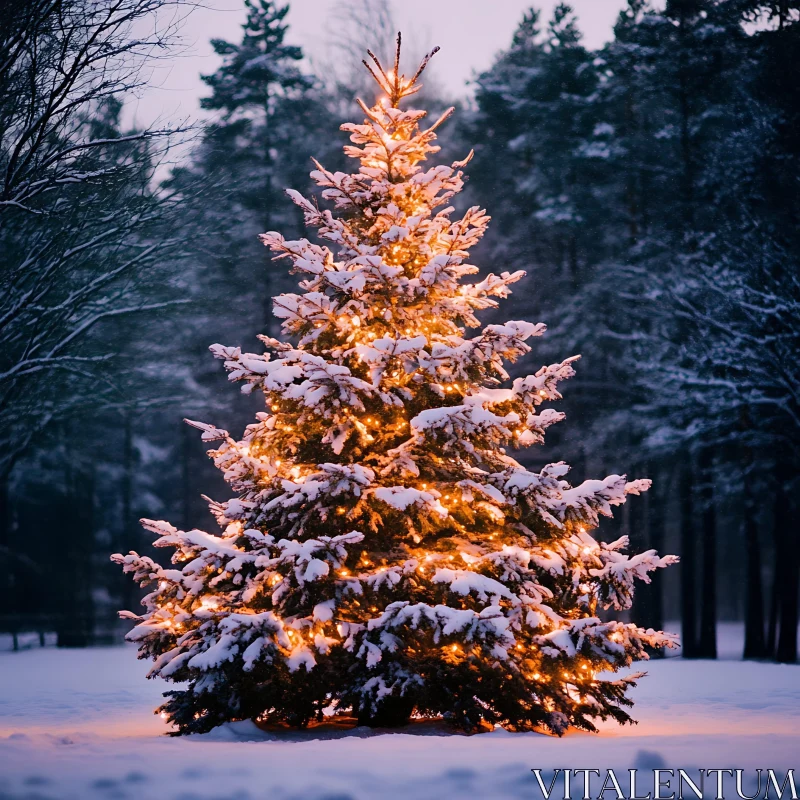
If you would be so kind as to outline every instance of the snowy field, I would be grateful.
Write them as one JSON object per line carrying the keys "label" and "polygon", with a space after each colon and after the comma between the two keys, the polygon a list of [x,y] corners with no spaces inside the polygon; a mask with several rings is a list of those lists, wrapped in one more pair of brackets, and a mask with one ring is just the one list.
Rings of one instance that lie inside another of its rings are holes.
{"label": "snowy field", "polygon": [[[164,723],[152,714],[164,685],[143,679],[146,668],[130,646],[83,650],[32,649],[16,653],[0,653],[0,800],[49,798],[159,800],[193,799],[334,800],[377,798],[542,798],[530,768],[683,768],[800,769],[800,667],[724,660],[688,662],[676,657],[647,664],[649,675],[634,692],[636,727],[606,724],[599,735],[572,733],[560,739],[534,734],[515,734],[501,731],[469,737],[446,734],[439,730],[379,734],[362,729],[321,739],[313,734],[269,736],[248,723],[226,726],[206,735],[176,739],[166,737]],[[732,658],[739,646],[735,629],[723,630],[721,654]]]}

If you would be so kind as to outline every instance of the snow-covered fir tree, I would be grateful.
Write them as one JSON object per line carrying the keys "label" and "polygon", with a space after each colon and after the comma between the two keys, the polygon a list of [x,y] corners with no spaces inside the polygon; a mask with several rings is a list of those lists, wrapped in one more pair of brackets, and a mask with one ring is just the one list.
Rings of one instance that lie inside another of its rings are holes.
{"label": "snow-covered fir tree", "polygon": [[411,79],[399,74],[399,40],[394,68],[386,71],[374,56],[368,67],[385,94],[359,124],[344,124],[352,143],[345,153],[359,162],[355,174],[333,173],[318,164],[312,175],[333,211],[288,191],[327,246],[266,232],[262,242],[303,276],[300,293],[276,296],[273,305],[288,341],[262,337],[267,353],[255,354],[216,344],[211,349],[245,393],[263,392],[267,407],[238,441],[222,429],[195,422],[205,440],[222,442],[211,454],[236,496],[226,502],[210,502],[222,534],[178,530],[166,522],[144,520],[159,546],[175,548],[170,569],[135,553],[112,557],[149,591],[143,614],[121,613],[137,623],[128,636],[154,664],[150,675],[184,683],[159,710],[184,734],[238,719],[302,726],[331,714],[355,717],[363,725],[399,725],[413,718],[443,718],[472,731],[499,723],[514,729],[538,728],[561,734],[571,725],[590,731],[599,718],[629,722],[627,690],[639,675],[611,676],[654,648],[675,644],[675,636],[599,616],[602,609],[630,607],[635,581],[677,559],[650,551],[626,556],[626,538],[604,544],[589,533],[615,507],[650,484],[616,475],[571,487],[564,462],[528,472],[507,451],[543,442],[545,430],[564,415],[541,404],[560,399],[559,383],[572,375],[575,356],[510,382],[504,365],[530,351],[527,341],[543,334],[546,326],[520,320],[487,326],[469,338],[465,330],[481,328],[476,312],[493,307],[525,273],[519,270],[462,282],[479,271],[466,260],[490,219],[474,206],[456,220],[449,200],[462,188],[465,161],[426,168],[423,162],[438,151],[435,132],[451,112],[425,127],[425,111],[399,108],[401,100],[417,92],[427,56]]}

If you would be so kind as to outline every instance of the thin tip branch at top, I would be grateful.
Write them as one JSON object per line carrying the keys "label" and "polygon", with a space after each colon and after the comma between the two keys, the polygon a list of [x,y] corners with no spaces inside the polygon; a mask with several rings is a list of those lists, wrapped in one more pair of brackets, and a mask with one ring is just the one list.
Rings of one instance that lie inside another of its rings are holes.
{"label": "thin tip branch at top", "polygon": [[394,68],[394,72],[395,76],[399,74],[400,55],[401,47],[401,41],[402,37],[401,32],[398,31],[396,41],[396,48]]}
{"label": "thin tip branch at top", "polygon": [[397,107],[402,98],[417,92],[423,87],[417,81],[433,56],[441,49],[437,46],[425,55],[413,77],[406,82],[405,76],[400,74],[400,56],[402,40],[401,32],[397,32],[394,68],[387,75],[378,58],[371,50],[367,50],[368,55],[374,64],[370,64],[366,59],[361,61],[381,88],[388,96],[392,107]]}

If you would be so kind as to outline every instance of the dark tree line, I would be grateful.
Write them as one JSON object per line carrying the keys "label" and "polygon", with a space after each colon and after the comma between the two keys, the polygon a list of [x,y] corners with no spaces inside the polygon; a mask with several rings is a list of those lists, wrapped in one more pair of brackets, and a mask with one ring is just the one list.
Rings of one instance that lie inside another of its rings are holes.
{"label": "dark tree line", "polygon": [[796,54],[800,43],[797,3],[771,4],[741,0],[669,0],[661,11],[642,0],[631,0],[615,26],[615,40],[597,53],[583,49],[574,13],[562,4],[547,23],[533,10],[522,21],[508,50],[478,82],[477,112],[465,136],[479,143],[471,181],[476,198],[494,196],[495,231],[485,245],[490,261],[530,262],[529,290],[516,296],[520,307],[555,322],[551,343],[561,353],[565,342],[584,356],[579,400],[571,411],[592,419],[594,438],[563,442],[571,460],[610,444],[619,454],[619,463],[633,463],[656,479],[646,518],[625,522],[644,544],[662,548],[665,535],[682,556],[681,585],[672,590],[667,608],[656,586],[639,607],[654,626],[680,610],[686,656],[716,657],[716,623],[722,611],[746,619],[746,656],[795,661],[797,656],[798,534],[796,503],[800,329],[798,282],[800,198],[797,191],[800,100]]}
{"label": "dark tree line", "polygon": [[[487,206],[494,223],[474,259],[489,270],[527,268],[529,276],[512,297],[517,317],[547,321],[551,331],[531,357],[544,364],[569,348],[583,355],[565,410],[580,420],[535,457],[572,462],[577,474],[631,465],[631,475],[653,477],[653,491],[617,523],[637,544],[682,555],[682,566],[640,593],[636,622],[659,627],[680,617],[686,656],[715,657],[718,620],[745,620],[745,656],[796,661],[798,589],[797,455],[800,438],[800,201],[798,193],[800,146],[800,13],[796,0],[670,0],[658,11],[643,0],[628,0],[608,45],[595,52],[582,47],[579,20],[566,4],[547,19],[529,10],[457,119],[463,155],[474,146],[468,202]],[[208,524],[204,493],[225,491],[184,417],[244,425],[253,411],[247,398],[233,399],[206,347],[215,341],[249,347],[257,333],[276,334],[268,297],[292,286],[282,264],[269,262],[256,234],[274,228],[288,237],[303,235],[298,211],[281,193],[287,185],[307,192],[312,152],[331,170],[341,166],[341,143],[328,133],[353,110],[347,56],[336,50],[337,69],[321,69],[286,41],[286,7],[270,0],[246,0],[246,22],[238,41],[212,40],[221,65],[205,79],[207,120],[194,128],[191,155],[165,177],[158,166],[182,131],[128,130],[120,122],[125,99],[147,79],[150,60],[171,57],[179,47],[162,0],[16,0],[0,20],[0,554],[2,626],[55,625],[62,643],[83,643],[114,635],[113,610],[133,605],[129,586],[106,564],[109,551],[146,548],[138,517],[169,515],[187,527]],[[350,2],[339,40],[375,47],[391,23],[387,5]],[[57,580],[66,559],[72,580]]]}
{"label": "dark tree line", "polygon": [[[180,256],[184,233],[174,225],[181,198],[153,187],[153,173],[180,131],[166,129],[126,130],[120,121],[125,96],[144,87],[145,66],[167,50],[174,38],[175,24],[151,24],[172,3],[160,0],[13,0],[4,5],[0,21],[0,456],[0,605],[5,613],[67,610],[55,623],[63,642],[86,642],[93,624],[90,613],[99,543],[96,535],[109,473],[124,466],[124,457],[109,446],[119,418],[178,394],[174,380],[147,381],[145,375],[158,369],[159,355],[138,333],[141,325],[160,317],[166,331],[173,325],[169,315],[188,300],[173,272],[164,270],[165,263]],[[69,563],[73,580],[63,586],[51,568],[60,561]],[[118,537],[125,525],[115,524],[112,531]],[[93,451],[83,445],[92,439],[98,443]],[[101,425],[97,415],[109,415]]]}

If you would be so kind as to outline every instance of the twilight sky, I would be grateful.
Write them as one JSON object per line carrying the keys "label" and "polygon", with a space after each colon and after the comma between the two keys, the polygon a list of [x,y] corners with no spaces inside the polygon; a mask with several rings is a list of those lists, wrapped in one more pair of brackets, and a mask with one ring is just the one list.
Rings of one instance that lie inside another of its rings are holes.
{"label": "twilight sky", "polygon": [[[415,52],[437,45],[443,49],[429,67],[436,79],[455,98],[469,91],[466,84],[474,74],[489,67],[495,54],[509,44],[513,32],[524,11],[532,5],[541,9],[543,19],[547,19],[558,0],[392,0],[393,13],[406,42],[411,42]],[[170,120],[197,118],[200,98],[207,90],[198,75],[213,72],[220,62],[208,43],[211,37],[239,41],[244,5],[242,0],[206,0],[205,6],[194,10],[183,25],[182,36],[186,50],[184,54],[159,67],[154,77],[157,86],[132,103],[129,110],[139,125],[149,124],[157,119]],[[331,12],[342,0],[290,0],[289,40],[302,46],[307,56],[324,55],[334,34]],[[612,26],[626,0],[570,0],[578,15],[586,46],[595,48],[610,39]]]}

